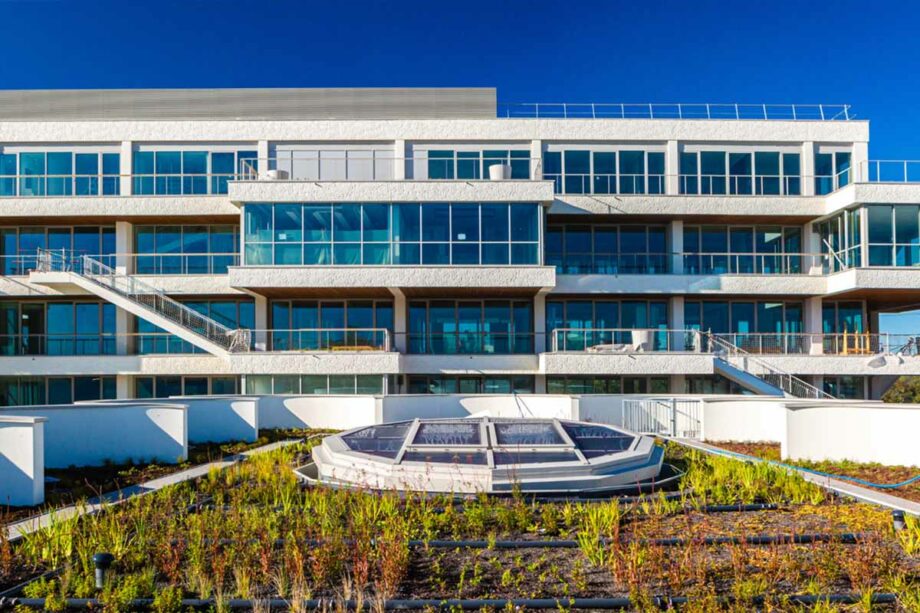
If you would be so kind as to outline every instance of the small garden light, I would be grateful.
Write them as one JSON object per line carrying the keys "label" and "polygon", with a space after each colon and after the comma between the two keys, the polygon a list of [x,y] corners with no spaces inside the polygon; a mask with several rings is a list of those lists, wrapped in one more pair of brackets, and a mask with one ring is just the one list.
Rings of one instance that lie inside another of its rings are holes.
{"label": "small garden light", "polygon": [[904,512],[900,510],[892,510],[892,516],[893,526],[895,531],[899,531],[904,530],[906,526]]}
{"label": "small garden light", "polygon": [[95,583],[97,589],[103,589],[104,586],[106,573],[115,559],[113,555],[109,553],[97,553],[93,555],[93,560],[95,568]]}

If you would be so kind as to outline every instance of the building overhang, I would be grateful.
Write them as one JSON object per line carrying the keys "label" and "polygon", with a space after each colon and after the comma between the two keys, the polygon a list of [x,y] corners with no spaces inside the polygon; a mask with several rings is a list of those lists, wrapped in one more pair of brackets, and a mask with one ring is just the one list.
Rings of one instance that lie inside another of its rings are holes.
{"label": "building overhang", "polygon": [[238,181],[229,183],[229,200],[238,205],[247,203],[320,202],[475,202],[541,203],[548,205],[553,199],[553,183],[548,181],[512,180],[488,181],[420,181],[406,180],[384,181],[307,181],[259,180],[255,181]]}

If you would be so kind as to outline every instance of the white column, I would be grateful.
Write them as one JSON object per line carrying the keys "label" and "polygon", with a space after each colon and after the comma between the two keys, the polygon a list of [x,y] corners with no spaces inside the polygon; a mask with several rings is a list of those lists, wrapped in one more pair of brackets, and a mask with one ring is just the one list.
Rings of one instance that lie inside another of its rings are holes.
{"label": "white column", "polygon": [[120,400],[123,399],[130,399],[134,396],[132,387],[132,378],[130,375],[118,374],[116,377],[116,398]]}
{"label": "white column", "polygon": [[[820,235],[818,234],[816,224],[812,223],[807,223],[802,227],[803,237],[803,250],[807,255],[803,264],[804,271],[811,275],[819,275],[823,274],[823,264],[821,254],[822,250]],[[827,257],[833,257],[830,253]]]}
{"label": "white column", "polygon": [[133,157],[133,143],[130,141],[124,141],[121,143],[120,156],[120,195],[132,195],[132,187]]}
{"label": "white column", "polygon": [[269,142],[266,140],[259,140],[257,143],[257,169],[260,175],[264,175],[265,171],[269,170],[269,163],[270,151]]}
{"label": "white column", "polygon": [[540,291],[534,296],[534,306],[533,310],[534,316],[534,349],[535,353],[542,353],[551,349],[548,345],[548,340],[546,337],[546,292]]}
{"label": "white column", "polygon": [[543,155],[543,145],[542,140],[532,140],[530,147],[530,164],[531,174],[530,178],[533,180],[542,180],[543,176]]}
{"label": "white column", "polygon": [[546,394],[546,375],[541,374],[537,374],[534,378],[534,394]]}
{"label": "white column", "polygon": [[686,393],[686,376],[682,374],[678,375],[670,375],[670,392],[674,394],[681,394]]}
{"label": "white column", "polygon": [[854,142],[851,158],[852,176],[851,183],[866,181],[868,177],[868,162],[869,158],[868,151],[868,142]]}
{"label": "white column", "polygon": [[684,296],[672,296],[670,299],[669,309],[670,327],[672,331],[670,335],[671,351],[685,351],[685,336],[683,332],[685,328],[684,301]]}
{"label": "white column", "polygon": [[811,196],[815,195],[815,166],[814,161],[815,147],[813,141],[807,141],[802,144],[801,153],[801,163],[800,167],[801,173],[801,194],[804,196]]}
{"label": "white column", "polygon": [[823,327],[822,302],[821,297],[812,297],[806,299],[804,305],[804,323],[805,333],[810,335],[808,345],[808,353],[812,355],[819,355],[823,353],[823,343],[822,339]]}
{"label": "white column", "polygon": [[395,140],[393,148],[393,180],[405,180],[407,177],[407,167],[410,161],[407,158],[407,150],[406,141],[402,139],[400,140]]}
{"label": "white column", "polygon": [[134,254],[134,246],[133,223],[125,221],[115,221],[115,266],[118,273],[123,274],[133,274],[135,269],[133,257],[129,257]]}
{"label": "white column", "polygon": [[398,288],[389,288],[394,297],[394,333],[391,342],[393,349],[403,354],[407,353],[408,344],[407,339],[408,328],[407,321],[407,317],[408,313],[406,297],[402,290]]}
{"label": "white column", "polygon": [[682,253],[684,250],[683,237],[684,239],[683,228],[683,220],[676,219],[670,222],[669,227],[669,234],[668,247],[671,253],[671,270],[672,274],[683,274],[683,258]]}
{"label": "white column", "polygon": [[669,195],[675,195],[679,194],[679,143],[675,140],[668,140],[667,145],[665,159],[665,181],[666,185],[665,189],[665,193]]}
{"label": "white column", "polygon": [[266,351],[268,344],[268,331],[269,326],[268,315],[269,310],[267,297],[262,295],[254,294],[254,323],[256,331],[254,341],[255,349],[259,351]]}

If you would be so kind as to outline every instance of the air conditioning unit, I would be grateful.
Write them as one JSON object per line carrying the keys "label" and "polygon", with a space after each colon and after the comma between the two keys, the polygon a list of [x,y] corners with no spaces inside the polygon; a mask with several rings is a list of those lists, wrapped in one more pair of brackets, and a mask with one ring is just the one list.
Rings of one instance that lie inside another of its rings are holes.
{"label": "air conditioning unit", "polygon": [[510,164],[499,163],[488,166],[490,180],[495,181],[511,179],[511,168]]}

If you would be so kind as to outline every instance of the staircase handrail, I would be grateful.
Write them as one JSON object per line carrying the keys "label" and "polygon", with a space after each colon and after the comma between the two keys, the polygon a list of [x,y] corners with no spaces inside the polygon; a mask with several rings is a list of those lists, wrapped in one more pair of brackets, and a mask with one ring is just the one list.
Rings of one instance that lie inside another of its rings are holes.
{"label": "staircase handrail", "polygon": [[[73,272],[151,308],[163,316],[232,352],[249,351],[250,330],[245,329],[232,329],[167,296],[163,291],[128,274],[120,273],[115,269],[87,255],[69,256],[65,249],[60,252],[38,249],[37,267],[39,271],[54,272]],[[100,279],[108,279],[107,283]],[[147,297],[153,297],[152,301]]]}
{"label": "staircase handrail", "polygon": [[759,374],[752,372],[745,367],[744,370],[787,393],[793,396],[801,398],[834,399],[835,397],[808,383],[800,378],[770,364],[725,339],[710,332],[704,332],[712,348],[718,347],[729,355],[737,355],[743,357],[745,361],[754,363],[767,372],[766,374]]}

